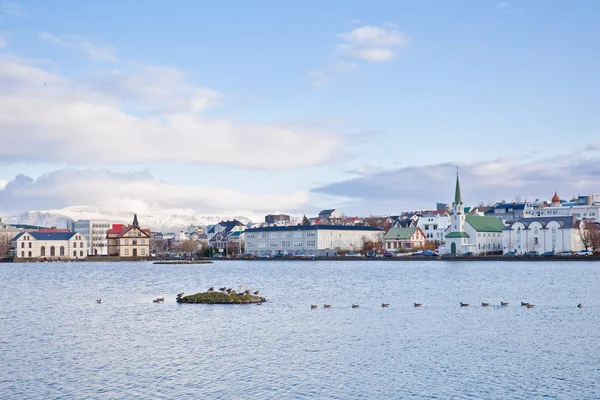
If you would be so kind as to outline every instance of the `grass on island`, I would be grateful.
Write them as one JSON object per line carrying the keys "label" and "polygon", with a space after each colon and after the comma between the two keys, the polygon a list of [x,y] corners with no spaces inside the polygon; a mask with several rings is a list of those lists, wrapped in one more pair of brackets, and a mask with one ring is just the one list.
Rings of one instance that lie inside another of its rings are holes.
{"label": "grass on island", "polygon": [[205,304],[244,304],[265,302],[267,300],[263,297],[248,294],[244,296],[241,294],[230,294],[218,292],[205,292],[203,293],[199,293],[192,295],[185,296],[177,300],[180,303]]}

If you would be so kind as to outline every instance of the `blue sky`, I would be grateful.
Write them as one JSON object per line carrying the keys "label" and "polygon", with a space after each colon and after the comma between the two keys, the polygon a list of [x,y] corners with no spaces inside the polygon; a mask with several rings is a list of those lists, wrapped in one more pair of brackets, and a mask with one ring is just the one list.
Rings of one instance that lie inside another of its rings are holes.
{"label": "blue sky", "polygon": [[[437,1],[329,1],[277,2],[109,1],[32,1],[0,2],[0,104],[0,134],[7,145],[0,149],[1,215],[33,207],[40,209],[77,205],[128,205],[144,201],[165,207],[202,212],[269,212],[316,213],[320,208],[339,207],[348,214],[382,214],[435,206],[435,201],[451,201],[454,165],[461,165],[465,199],[471,203],[551,196],[555,188],[566,197],[600,191],[600,135],[599,44],[600,4],[593,0]],[[90,197],[90,185],[107,189]],[[32,179],[14,179],[21,173]]]}

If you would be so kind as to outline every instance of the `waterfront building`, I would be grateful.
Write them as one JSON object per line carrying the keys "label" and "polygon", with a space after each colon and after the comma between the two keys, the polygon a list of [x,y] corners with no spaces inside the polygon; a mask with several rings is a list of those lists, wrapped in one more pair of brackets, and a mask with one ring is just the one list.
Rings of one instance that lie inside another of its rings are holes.
{"label": "waterfront building", "polygon": [[363,226],[327,225],[298,225],[300,226],[277,227],[264,227],[248,229],[245,232],[245,239],[246,253],[257,255],[296,254],[294,253],[310,254],[317,256],[335,256],[338,251],[362,251],[364,240],[371,241],[382,241],[384,231],[380,228]]}
{"label": "waterfront building", "polygon": [[417,225],[424,233],[427,241],[432,241],[439,245],[445,243],[444,234],[445,230],[448,228],[450,221],[450,214],[445,211],[441,212],[435,211],[428,211],[418,218]]}
{"label": "waterfront building", "polygon": [[62,230],[54,230],[48,229],[41,231],[21,232],[14,237],[11,242],[11,248],[16,259],[58,260],[70,260],[85,259],[87,256],[88,242],[86,237],[80,233]]}
{"label": "waterfront building", "polygon": [[450,223],[445,233],[446,247],[452,254],[463,254],[469,252],[480,254],[487,254],[502,253],[502,233],[505,225],[495,217],[474,215],[465,215],[465,207],[462,198],[458,173],[457,175],[454,201],[452,205],[452,213]]}
{"label": "waterfront building", "polygon": [[405,249],[423,248],[426,240],[425,233],[418,227],[409,227],[405,228],[399,227],[401,228],[392,228],[384,235],[384,249],[387,251],[395,251]]}
{"label": "waterfront building", "polygon": [[550,204],[536,209],[529,217],[545,217],[568,216],[574,216],[577,220],[588,219],[596,221],[600,221],[600,204],[594,203],[592,196],[581,196],[573,201],[569,202],[561,201],[557,193],[555,192]]}
{"label": "waterfront building", "polygon": [[522,202],[514,202],[510,203],[504,202],[496,204],[485,212],[485,215],[494,217],[505,223],[512,223],[520,219],[535,216],[535,208],[532,203]]}
{"label": "waterfront building", "polygon": [[537,251],[540,253],[548,252],[577,251],[585,248],[582,242],[580,229],[581,221],[573,216],[557,216],[553,217],[540,217],[524,218],[509,225],[503,231],[503,245],[504,253],[513,251],[518,254],[522,254],[528,251]]}
{"label": "waterfront building", "polygon": [[146,257],[150,255],[150,246],[151,238],[149,229],[142,229],[139,225],[137,215],[135,215],[131,225],[117,224],[113,224],[111,229],[107,230],[108,254],[111,256],[118,256],[124,258]]}
{"label": "waterfront building", "polygon": [[70,230],[74,232],[78,232],[86,237],[88,244],[87,255],[102,256],[108,255],[108,243],[107,234],[108,230],[111,226],[109,220],[80,220],[78,221],[70,221],[68,224]]}

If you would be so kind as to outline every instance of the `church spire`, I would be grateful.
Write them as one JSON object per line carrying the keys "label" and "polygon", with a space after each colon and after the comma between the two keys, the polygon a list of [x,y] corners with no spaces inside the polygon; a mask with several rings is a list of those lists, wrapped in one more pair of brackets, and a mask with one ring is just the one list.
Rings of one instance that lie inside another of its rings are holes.
{"label": "church spire", "polygon": [[133,225],[133,226],[138,227],[139,227],[138,219],[137,218],[137,214],[134,214]]}
{"label": "church spire", "polygon": [[454,202],[455,204],[459,204],[462,203],[462,198],[461,194],[459,180],[458,171],[457,169],[456,185]]}

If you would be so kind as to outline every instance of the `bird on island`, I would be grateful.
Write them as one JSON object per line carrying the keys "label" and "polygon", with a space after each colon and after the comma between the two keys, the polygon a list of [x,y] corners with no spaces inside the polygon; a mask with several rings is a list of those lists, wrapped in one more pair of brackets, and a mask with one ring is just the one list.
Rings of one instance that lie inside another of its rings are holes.
{"label": "bird on island", "polygon": [[253,292],[253,295],[258,295],[260,292],[260,290],[257,290]]}
{"label": "bird on island", "polygon": [[248,295],[246,292],[243,292],[241,295],[241,297],[244,297]]}
{"label": "bird on island", "polygon": [[242,293],[244,293],[244,295],[248,295],[252,292],[250,290],[246,290]]}
{"label": "bird on island", "polygon": [[229,292],[229,294],[234,295],[237,293],[234,289],[231,289]]}
{"label": "bird on island", "polygon": [[388,303],[383,303],[382,302],[381,307],[389,307],[390,304]]}
{"label": "bird on island", "polygon": [[160,301],[160,299],[154,299],[153,302],[155,303],[159,303]]}
{"label": "bird on island", "polygon": [[102,303],[102,299],[100,298],[95,301],[99,304],[101,304]]}
{"label": "bird on island", "polygon": [[489,307],[490,305],[490,303],[483,302],[482,301],[481,306],[485,307]]}
{"label": "bird on island", "polygon": [[414,307],[420,307],[423,305],[420,303],[414,303]]}
{"label": "bird on island", "polygon": [[460,302],[460,307],[467,307],[470,305],[467,303]]}
{"label": "bird on island", "polygon": [[530,303],[521,302],[521,306],[526,306]]}
{"label": "bird on island", "polygon": [[582,303],[580,303],[576,306],[579,308],[582,308],[582,306],[583,308]]}
{"label": "bird on island", "polygon": [[226,291],[227,288],[225,287],[223,287],[218,290],[222,292]]}
{"label": "bird on island", "polygon": [[500,304],[501,302],[501,306],[507,306],[510,304],[507,302],[502,302],[501,300]]}
{"label": "bird on island", "polygon": [[533,304],[528,303],[526,306],[528,308],[533,308],[536,306]]}
{"label": "bird on island", "polygon": [[164,297],[160,298],[157,299],[161,302],[164,302]]}
{"label": "bird on island", "polygon": [[214,287],[212,287],[208,289],[207,292],[213,292],[214,291]]}
{"label": "bird on island", "polygon": [[311,303],[311,309],[315,309],[319,306],[315,305],[312,305]]}
{"label": "bird on island", "polygon": [[358,308],[359,306],[360,305],[354,304],[352,304],[352,308]]}
{"label": "bird on island", "polygon": [[331,304],[324,304],[324,308],[331,308]]}
{"label": "bird on island", "polygon": [[226,291],[226,292],[231,294],[231,293],[233,289],[232,288],[228,288]]}

